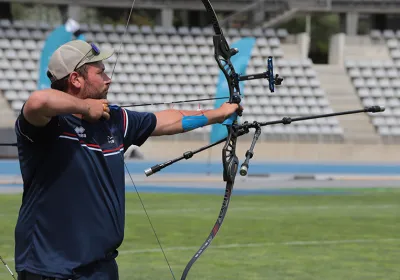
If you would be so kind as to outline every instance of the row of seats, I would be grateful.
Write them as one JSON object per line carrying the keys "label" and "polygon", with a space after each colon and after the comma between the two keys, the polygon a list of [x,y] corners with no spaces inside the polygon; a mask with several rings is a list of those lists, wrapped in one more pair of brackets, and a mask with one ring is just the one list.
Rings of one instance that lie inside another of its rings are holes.
{"label": "row of seats", "polygon": [[38,77],[38,73],[37,69],[30,71],[29,71],[25,69],[16,70],[8,68],[9,69],[0,69],[0,81],[3,80],[9,80],[10,82],[17,79],[21,81],[29,81],[29,80],[33,81],[37,81]]}
{"label": "row of seats", "polygon": [[398,69],[393,67],[388,69],[380,68],[375,69],[371,68],[367,68],[361,69],[357,67],[352,67],[349,72],[349,75],[353,78],[360,78],[358,77],[367,78],[397,78],[400,74]]}
{"label": "row of seats", "polygon": [[[126,34],[151,34],[182,35],[208,35],[206,36],[214,35],[214,30],[208,26],[203,28],[199,27],[187,27],[185,26],[179,27],[147,26],[145,25],[141,26],[129,24]],[[0,22],[0,30],[11,30],[9,34],[23,30],[24,33],[37,31],[46,32],[51,31],[62,23],[51,24],[44,22],[21,21],[19,20],[12,22],[6,19],[2,19]],[[236,36],[245,37],[249,36],[256,37],[276,37],[284,39],[289,35],[286,29],[280,28],[279,29],[265,28],[267,29],[259,28],[250,29],[246,28],[226,28],[224,31],[225,36]],[[93,24],[80,23],[80,30],[85,33],[90,32],[109,34],[124,34],[126,29],[126,25],[116,24],[118,25],[91,23]]]}
{"label": "row of seats", "polygon": [[396,63],[400,63],[400,45],[399,38],[392,38],[387,40],[387,45],[389,49],[390,54],[392,58]]}
{"label": "row of seats", "polygon": [[[370,35],[371,39],[374,40],[382,42],[383,39],[385,41],[388,48],[389,53],[393,61],[386,62],[387,66],[391,69],[390,73],[393,78],[397,71],[400,71],[400,30],[371,30]],[[392,70],[394,69],[398,70],[396,71]],[[379,65],[378,66],[380,69]]]}
{"label": "row of seats", "polygon": [[400,123],[396,120],[400,117],[399,99],[400,95],[400,83],[398,80],[397,75],[400,70],[392,61],[358,61],[348,60],[345,65],[347,70],[347,72],[360,99],[363,106],[373,106],[378,104],[381,106],[385,106],[386,110],[380,114],[369,114],[372,123],[376,129],[377,133],[383,137],[383,139],[390,139],[395,136],[399,136]]}
{"label": "row of seats", "polygon": [[30,60],[23,61],[18,59],[9,61],[6,59],[1,59],[0,57],[0,70],[4,70],[3,71],[8,69],[17,70],[28,70],[32,71],[35,70],[37,71],[38,69],[38,65],[36,61]]}
{"label": "row of seats", "polygon": [[[122,55],[114,72],[114,81],[122,83],[136,83],[140,82],[145,83],[175,83],[179,81],[175,81],[179,75],[185,75],[195,80],[191,83],[197,83],[198,78],[204,76],[215,77],[219,75],[220,71],[213,58],[207,63],[198,56],[191,58],[187,56],[171,56],[167,59],[166,57],[161,58],[157,56],[157,63],[151,64],[142,64],[137,62],[123,63]],[[294,67],[283,67],[275,66],[274,70],[286,79],[283,86],[293,87],[296,86],[303,87],[309,85],[316,87],[320,86],[315,71],[310,67],[292,66]],[[32,74],[28,74],[27,70],[34,70],[38,65],[39,62],[27,57],[27,60],[10,59],[4,58],[0,59],[0,80],[27,79],[28,76],[35,78],[36,76]],[[265,73],[267,67],[258,62],[250,64],[247,70],[247,74]],[[105,61],[106,71],[112,72],[114,65],[113,61]],[[245,83],[256,86],[262,85],[262,80],[253,80]],[[179,77],[180,83],[187,83],[181,81]],[[280,60],[276,65],[280,65]]]}
{"label": "row of seats", "polygon": [[387,70],[395,68],[399,69],[400,65],[395,62],[391,60],[358,60],[349,59],[345,60],[345,66],[348,68],[357,68],[362,70],[363,69],[374,69],[372,70],[379,69],[383,69]]}
{"label": "row of seats", "polygon": [[5,30],[0,28],[0,37],[2,38],[17,39],[27,39],[44,40],[50,32],[50,31],[35,30],[31,31],[30,31],[26,29],[19,30],[11,29],[7,29]]}
{"label": "row of seats", "polygon": [[0,28],[11,29],[21,29],[25,28],[33,30],[52,30],[57,26],[61,23],[53,24],[45,21],[15,20],[12,21],[8,19],[0,19]]}
{"label": "row of seats", "polygon": [[[191,33],[181,34],[177,32],[173,33],[137,33],[133,32],[121,33],[108,33],[101,31],[95,31],[92,30],[88,31],[84,31],[85,36],[85,40],[96,41],[101,43],[106,42],[117,43],[122,41],[126,43],[132,42],[133,43],[139,43],[141,42],[167,44],[167,43],[178,44],[182,43],[185,44],[195,43],[202,44],[206,44],[205,39],[212,42],[212,35],[207,32]],[[0,28],[0,36],[11,39],[38,39],[36,40],[45,39],[50,34],[51,30],[46,31],[42,30],[14,29],[15,28],[7,29]],[[228,41],[233,41],[238,38],[249,37],[254,37],[258,39],[273,40],[284,40],[288,36],[281,32],[276,33],[274,32],[262,32],[264,31],[250,33],[237,31],[237,29],[232,29],[233,32],[229,32],[225,35]]]}
{"label": "row of seats", "polygon": [[[113,33],[109,34],[88,32],[89,33],[85,33],[85,40],[90,41],[101,43],[109,43],[113,44],[122,42],[125,43],[134,43],[139,44],[143,43],[147,44],[174,45],[197,45],[201,46],[208,45],[212,46],[213,44],[212,36],[202,35],[195,36],[193,35],[157,35],[151,34],[147,35],[141,34],[119,34]],[[256,40],[259,40],[261,46],[278,46],[281,40],[277,37],[266,37],[256,37]],[[232,43],[244,37],[243,36],[226,36],[228,43]]]}
{"label": "row of seats", "polygon": [[29,37],[29,39],[11,39],[4,36],[0,36],[0,49],[2,49],[2,51],[6,51],[10,49],[15,51],[22,50],[27,50],[29,51],[36,50],[40,51],[43,47],[45,41],[32,39],[32,37]]}
{"label": "row of seats", "polygon": [[397,121],[400,116],[399,100],[400,96],[400,82],[398,78],[400,73],[400,30],[372,30],[370,36],[372,40],[385,40],[392,60],[385,61],[375,60],[366,60],[356,61],[350,60],[346,61],[346,68],[356,90],[364,106],[372,106],[378,104],[386,107],[385,112],[380,114],[370,114],[371,122],[375,127],[378,133],[387,141],[392,141],[394,137],[400,137],[400,123]]}
{"label": "row of seats", "polygon": [[[152,85],[165,85],[166,91],[174,85],[178,85],[182,87],[188,85],[197,86],[195,85],[206,86],[210,85],[215,86],[218,80],[218,77],[210,75],[205,75],[201,76],[197,75],[174,74],[166,75],[165,76],[160,74],[156,75],[145,74],[139,75],[134,74],[130,75],[123,74],[119,75],[115,74],[113,80],[112,89],[116,91],[129,91],[122,89],[133,86],[137,83],[141,86]],[[290,95],[295,96],[297,95],[312,96],[321,94],[320,83],[317,79],[295,78],[289,78],[287,84],[277,89],[277,92],[282,92],[283,95]],[[7,88],[8,83],[11,88],[14,87],[20,88],[13,84],[35,82],[28,75],[21,79],[16,76],[0,77],[0,83],[3,84],[2,88]],[[247,90],[250,94],[259,95],[263,94],[267,88],[262,86],[263,85],[247,82]],[[10,72],[14,74],[18,72]]]}
{"label": "row of seats", "polygon": [[400,38],[400,30],[397,30],[397,31],[386,29],[388,30],[378,30],[374,29],[370,31],[370,37],[374,40],[387,39],[385,40],[396,38]]}
{"label": "row of seats", "polygon": [[[99,40],[99,48],[111,48],[118,50],[122,46],[121,53],[118,57],[117,67],[113,70],[117,55],[105,62],[106,70],[113,80],[108,97],[111,103],[122,104],[169,102],[178,100],[204,98],[215,96],[217,83],[220,75],[220,71],[213,55],[214,49],[208,28],[192,29],[179,28],[176,32],[162,31],[157,28],[150,29],[141,27],[135,32],[131,32],[127,39],[121,38],[121,34],[102,25],[101,30],[94,28],[84,34]],[[256,42],[246,74],[262,73],[267,70],[268,57],[273,56],[275,74],[279,74],[285,78],[283,85],[276,88],[275,93],[270,93],[267,80],[259,80],[245,81],[243,89],[243,103],[246,107],[246,119],[253,120],[279,119],[285,116],[301,116],[314,114],[331,113],[332,110],[318,79],[311,60],[285,60],[278,32],[260,33],[268,30],[257,29],[250,32],[258,34]],[[0,38],[0,51],[2,55],[0,59],[0,87],[14,110],[19,111],[24,101],[36,87],[37,71],[39,59],[39,50],[43,45],[43,40],[32,38],[13,38],[10,34],[22,32],[24,27],[0,26],[7,37]],[[289,129],[275,128],[271,130],[279,136],[290,134],[297,135],[324,133],[340,140],[344,133],[335,117],[319,121],[293,125]],[[203,103],[182,105],[174,104],[174,108],[183,109],[212,108],[213,101]],[[246,33],[245,29],[237,30],[233,29],[226,32],[233,41]],[[137,106],[134,110],[159,110],[167,106]],[[37,31],[44,33],[50,31],[43,27],[29,29],[31,33]]]}
{"label": "row of seats", "polygon": [[387,89],[399,88],[399,81],[396,79],[392,79],[384,78],[380,79],[372,78],[363,78],[357,77],[359,78],[353,78],[353,82],[357,89],[358,88],[368,88],[372,89],[377,88],[389,88]]}
{"label": "row of seats", "polygon": [[[100,45],[100,48],[114,49],[115,52],[120,54],[121,61],[127,63],[131,62],[138,63],[146,63],[150,64],[159,62],[162,63],[167,59],[172,61],[178,59],[175,57],[182,57],[188,59],[192,57],[203,57],[202,59],[209,57],[211,58],[207,61],[215,61],[213,57],[215,47],[207,45],[200,46],[196,44],[190,45],[166,45],[141,43],[137,44],[125,44],[121,45],[115,44],[113,45],[105,43]],[[34,59],[38,59],[40,55],[40,49],[42,48],[42,44],[36,43],[32,40],[18,40],[0,39],[0,54],[7,59],[29,59],[30,55]],[[263,62],[263,65],[266,65],[266,60],[270,55],[278,59],[283,58],[283,51],[280,47],[279,41],[269,46],[264,46],[264,41],[260,39],[257,43],[257,47],[253,49],[253,54],[258,60]]]}

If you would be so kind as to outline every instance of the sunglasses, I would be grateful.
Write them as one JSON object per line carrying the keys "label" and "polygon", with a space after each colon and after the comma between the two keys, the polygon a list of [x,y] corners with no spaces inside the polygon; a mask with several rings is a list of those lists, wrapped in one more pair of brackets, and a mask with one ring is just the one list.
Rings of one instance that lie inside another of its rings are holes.
{"label": "sunglasses", "polygon": [[85,55],[77,64],[74,69],[74,71],[78,68],[79,64],[86,60],[89,60],[95,56],[99,55],[100,54],[100,50],[94,43],[90,43],[91,47],[91,48]]}

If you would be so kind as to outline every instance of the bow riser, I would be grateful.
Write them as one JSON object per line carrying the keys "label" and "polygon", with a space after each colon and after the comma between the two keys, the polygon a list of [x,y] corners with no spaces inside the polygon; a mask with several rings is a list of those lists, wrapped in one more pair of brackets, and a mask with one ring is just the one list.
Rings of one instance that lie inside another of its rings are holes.
{"label": "bow riser", "polygon": [[[235,49],[231,49],[224,36],[222,35],[216,35],[213,37],[215,52],[215,59],[219,67],[225,76],[228,86],[230,95],[229,102],[237,104],[241,102],[239,81],[238,76],[231,61],[232,56],[239,52]],[[225,145],[222,151],[223,171],[223,181],[233,183],[237,172],[239,161],[236,155],[236,140],[237,138],[235,128],[232,126],[237,124],[237,114],[235,113],[222,124],[227,125],[228,133],[228,137]]]}
{"label": "bow riser", "polygon": [[235,127],[230,126],[232,127],[229,127],[229,131],[227,141],[225,145],[222,150],[223,170],[223,180],[226,182],[234,183],[239,163],[238,156],[237,158],[236,151],[237,135]]}
{"label": "bow riser", "polygon": [[241,102],[240,93],[239,81],[239,77],[235,70],[230,58],[238,52],[236,49],[231,49],[228,44],[224,36],[222,35],[215,35],[213,38],[215,52],[214,55],[216,61],[219,67],[223,73],[227,81],[230,94],[230,98],[229,102],[238,104]]}

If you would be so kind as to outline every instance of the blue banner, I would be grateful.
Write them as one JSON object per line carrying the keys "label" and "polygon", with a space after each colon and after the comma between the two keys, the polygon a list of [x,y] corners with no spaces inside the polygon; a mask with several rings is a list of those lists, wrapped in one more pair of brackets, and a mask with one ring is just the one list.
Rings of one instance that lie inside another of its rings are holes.
{"label": "blue banner", "polygon": [[[74,36],[73,31],[66,27],[66,25],[61,25],[51,32],[47,38],[41,53],[39,73],[39,77],[37,83],[38,90],[43,89],[50,88],[51,83],[49,78],[47,76],[48,64],[51,56],[57,48],[66,43],[70,41],[74,40]],[[84,40],[84,36],[80,35],[77,39]]]}
{"label": "blue banner", "polygon": [[[238,41],[231,45],[231,48],[236,48],[240,51],[236,55],[231,58],[231,62],[239,75],[246,75],[246,71],[249,62],[251,58],[251,54],[254,46],[256,42],[256,38],[252,38],[244,38]],[[210,134],[210,143],[216,142],[226,137],[227,137],[227,129],[225,125],[220,124],[212,125],[212,130]],[[216,97],[222,97],[229,96],[229,89],[224,74],[220,71],[216,92]],[[221,100],[216,100],[214,108],[219,108],[223,103],[228,101],[226,98]],[[242,96],[244,96],[244,84],[242,81],[240,84],[240,88]]]}

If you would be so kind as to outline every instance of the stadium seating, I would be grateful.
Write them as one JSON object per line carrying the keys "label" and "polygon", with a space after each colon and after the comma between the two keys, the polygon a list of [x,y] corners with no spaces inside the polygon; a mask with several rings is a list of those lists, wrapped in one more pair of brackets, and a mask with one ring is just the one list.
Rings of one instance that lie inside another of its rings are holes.
{"label": "stadium seating", "polygon": [[370,32],[370,36],[373,41],[379,41],[384,40],[387,44],[388,49],[391,56],[396,66],[400,66],[400,30],[395,31],[393,30],[373,30]]}
{"label": "stadium seating", "polygon": [[392,60],[385,61],[377,60],[361,60],[357,61],[351,60],[347,60],[345,66],[356,90],[364,106],[369,106],[378,104],[386,107],[386,111],[381,114],[370,114],[372,124],[375,126],[376,130],[385,142],[397,142],[400,138],[400,124],[399,120],[400,114],[399,102],[400,94],[400,82],[398,79],[400,71],[400,47],[399,43],[400,37],[400,31],[386,30],[382,31],[378,30],[372,30],[370,36],[373,41],[378,41],[385,40]]}
{"label": "stadium seating", "polygon": [[[168,28],[131,25],[124,37],[125,26],[120,25],[82,24],[81,28],[87,40],[97,42],[101,48],[108,47],[119,51],[121,41],[122,46],[109,95],[110,102],[120,104],[164,102],[211,97],[215,96],[215,86],[218,80],[219,70],[213,56],[212,28]],[[227,29],[225,35],[230,43],[244,36],[255,36],[256,43],[247,73],[260,73],[266,71],[267,58],[272,55],[275,60],[275,72],[286,78],[284,84],[273,94],[269,93],[268,82],[259,80],[246,82],[244,90],[244,102],[247,114],[242,121],[264,121],[280,119],[285,116],[297,116],[332,112],[325,94],[321,88],[311,61],[285,60],[281,43],[288,35],[285,29]],[[36,86],[38,63],[43,41],[54,26],[19,21],[11,23],[3,19],[0,23],[0,89],[8,100],[15,111],[19,111],[24,101]],[[263,132],[265,138],[314,139],[329,138],[339,140],[344,136],[336,118],[329,118],[293,124],[289,126],[278,125],[265,128]],[[174,108],[191,110],[201,108],[210,108],[212,101],[199,104],[176,104]],[[135,107],[137,111],[152,111],[165,109],[166,105]],[[117,56],[113,56],[106,64],[107,71],[111,75]],[[208,127],[197,131],[202,133],[211,129]]]}
{"label": "stadium seating", "polygon": [[400,65],[397,65],[391,61],[381,62],[383,61],[356,61],[348,60],[346,63],[346,68],[361,99],[364,106],[370,106],[378,104],[386,107],[386,111],[382,114],[371,114],[371,120],[380,135],[387,140],[391,138],[400,136],[400,122],[398,121],[400,116],[399,100],[400,94],[400,81],[398,80],[398,76]]}

